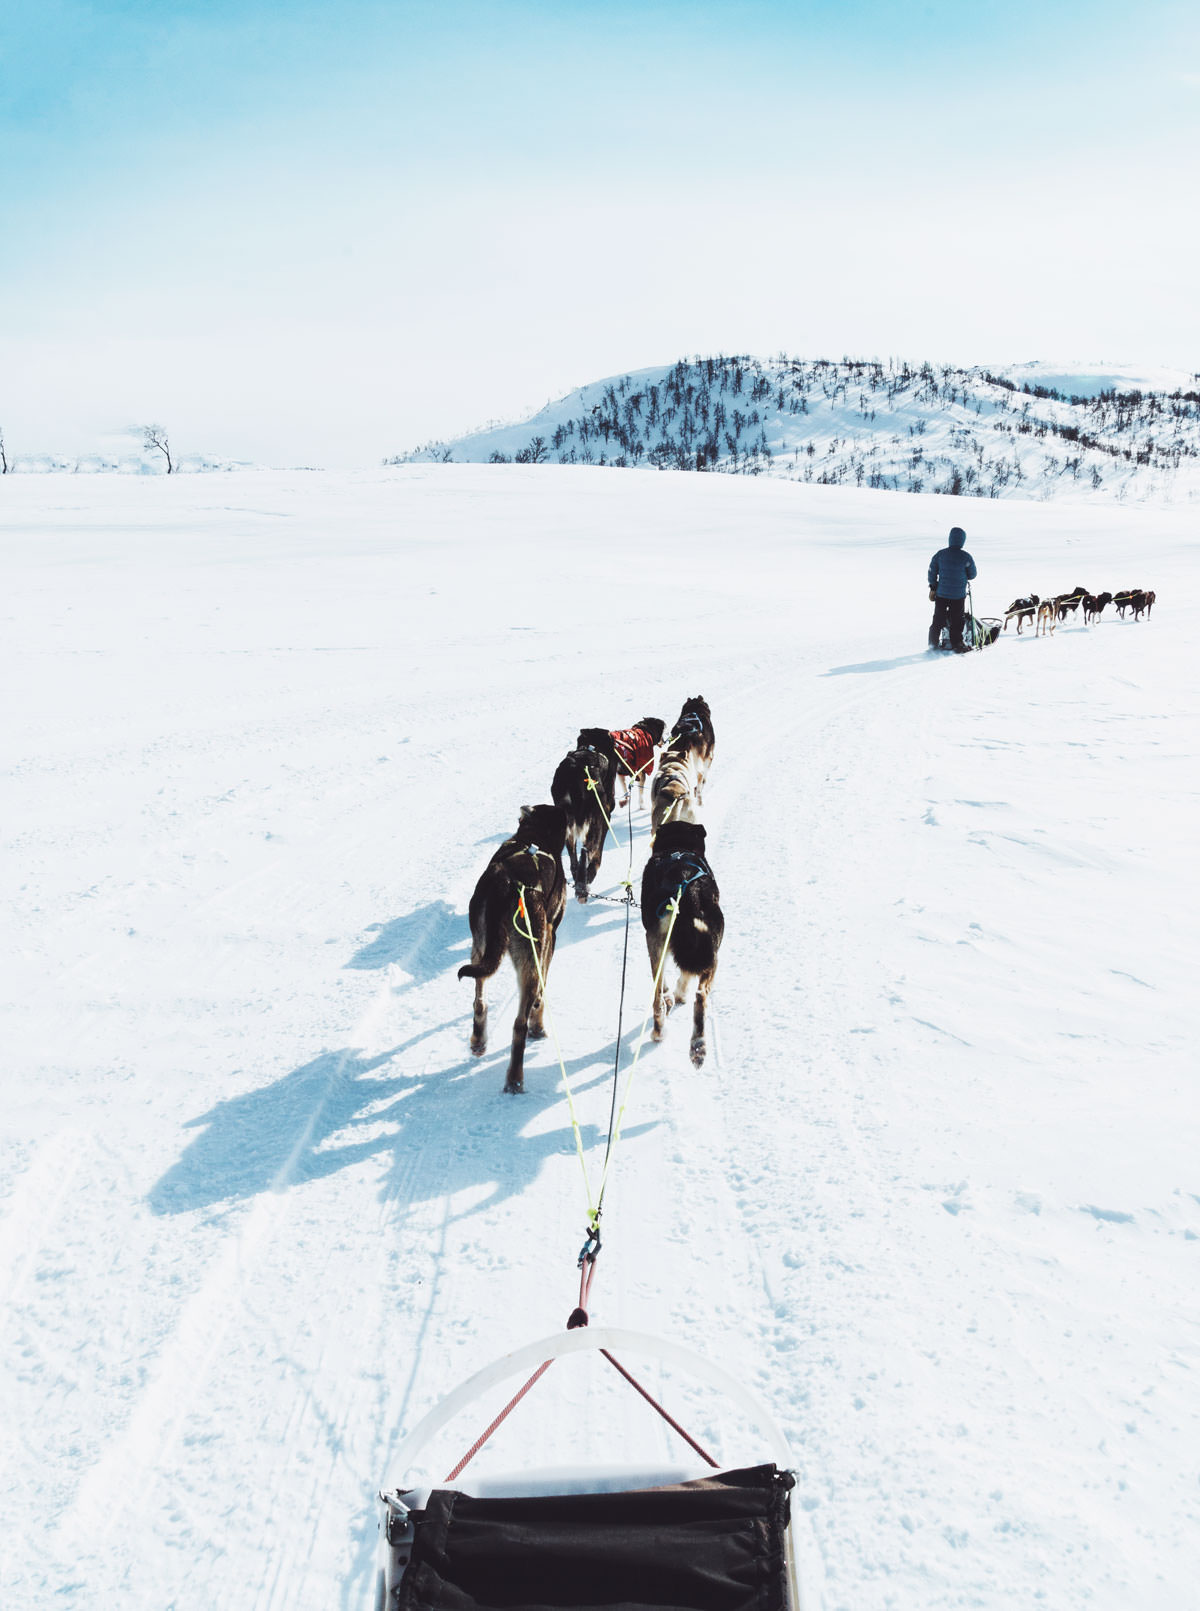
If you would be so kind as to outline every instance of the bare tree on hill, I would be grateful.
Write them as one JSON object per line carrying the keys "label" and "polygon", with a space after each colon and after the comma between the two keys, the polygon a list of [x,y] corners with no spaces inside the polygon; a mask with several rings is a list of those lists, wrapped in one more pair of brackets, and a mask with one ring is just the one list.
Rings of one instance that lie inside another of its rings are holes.
{"label": "bare tree on hill", "polygon": [[172,474],[174,467],[170,451],[170,447],[168,434],[162,426],[157,424],[148,424],[143,427],[143,446],[146,451],[156,450],[162,453],[166,459],[167,471],[168,475]]}
{"label": "bare tree on hill", "polygon": [[0,426],[0,474],[7,474],[9,470],[5,447],[3,430]]}

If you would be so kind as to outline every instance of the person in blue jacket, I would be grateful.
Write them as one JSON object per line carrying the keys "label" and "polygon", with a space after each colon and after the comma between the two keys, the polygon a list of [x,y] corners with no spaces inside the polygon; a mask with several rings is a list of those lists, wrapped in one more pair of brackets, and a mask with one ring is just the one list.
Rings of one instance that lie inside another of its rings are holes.
{"label": "person in blue jacket", "polygon": [[930,562],[928,576],[931,600],[935,601],[935,610],[929,631],[928,644],[931,649],[937,648],[943,626],[948,626],[952,648],[957,654],[970,652],[963,640],[965,604],[967,584],[977,576],[975,561],[965,549],[965,531],[956,525],[949,533],[948,546],[935,553]]}

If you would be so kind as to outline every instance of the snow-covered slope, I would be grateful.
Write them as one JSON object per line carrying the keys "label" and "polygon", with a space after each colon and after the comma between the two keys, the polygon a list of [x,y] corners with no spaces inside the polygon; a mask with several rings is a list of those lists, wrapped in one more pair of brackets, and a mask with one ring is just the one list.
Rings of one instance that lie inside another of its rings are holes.
{"label": "snow-covered slope", "polygon": [[[53,453],[22,453],[9,455],[9,474],[116,474],[126,476],[165,476],[167,472],[164,460],[158,455],[101,450],[66,455]],[[175,473],[190,474],[241,471],[254,468],[249,462],[218,458],[202,454],[184,454],[174,464]]]}
{"label": "snow-covered slope", "polygon": [[[1200,1142],[1195,1086],[1196,542],[1185,512],[932,499],[738,478],[538,467],[417,465],[370,476],[8,480],[6,510],[5,1104],[0,1170],[1,1599],[7,1611],[369,1607],[375,1488],[393,1480],[396,1440],[448,1388],[498,1353],[561,1326],[574,1302],[584,1194],[552,1044],[530,1047],[525,1098],[501,1097],[512,970],[492,986],[492,1049],[470,1059],[466,902],[489,853],[548,782],[580,724],[623,724],[703,691],[718,729],[705,813],[727,916],[709,1063],[691,1068],[684,1022],[642,1055],[611,1189],[592,1308],[597,1320],[665,1333],[723,1362],[768,1398],[796,1448],[795,1512],[809,1611],[947,1608],[1190,1611],[1196,1599]],[[1159,594],[1152,618],[1015,638],[963,660],[925,656],[925,566],[951,520],[966,525],[981,609],[999,611],[1017,592],[1144,584]],[[549,991],[593,1172],[607,1123],[624,926],[619,905],[567,909]],[[563,1365],[550,1373],[480,1462],[557,1464],[586,1450],[661,1459],[667,1434],[617,1378]],[[712,1395],[651,1367],[649,1379],[696,1433],[738,1459],[745,1436]],[[651,982],[635,917],[623,1057],[630,1058]],[[428,1471],[440,1478],[490,1415],[488,1404],[450,1429]],[[620,824],[599,887],[614,896],[629,856]],[[645,816],[633,815],[634,878],[648,847]]]}
{"label": "snow-covered slope", "polygon": [[1070,397],[1093,399],[1102,394],[1156,393],[1166,397],[1196,391],[1200,385],[1200,375],[1179,369],[1162,366],[1079,361],[1063,363],[1032,361],[1006,367],[998,372],[1022,389],[1049,389]]}
{"label": "snow-covered slope", "polygon": [[428,444],[406,460],[558,462],[765,474],[812,483],[994,498],[1094,497],[1164,501],[1200,497],[1200,377],[1173,371],[1135,371],[1126,366],[1081,366],[1079,371],[1033,363],[998,372],[896,362],[803,359],[701,358],[618,376],[583,387],[518,424],[491,427],[453,442]]}

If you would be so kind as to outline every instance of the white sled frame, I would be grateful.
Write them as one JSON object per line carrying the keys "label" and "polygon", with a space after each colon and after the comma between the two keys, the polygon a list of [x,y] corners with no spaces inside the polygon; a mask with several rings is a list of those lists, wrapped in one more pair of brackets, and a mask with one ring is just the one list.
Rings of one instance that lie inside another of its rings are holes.
{"label": "white sled frame", "polygon": [[[792,1469],[794,1456],[783,1432],[765,1404],[732,1374],[682,1345],[644,1333],[617,1328],[588,1326],[552,1335],[505,1354],[473,1375],[439,1402],[402,1441],[393,1459],[401,1473],[410,1470],[420,1452],[459,1412],[503,1380],[535,1370],[541,1363],[570,1355],[605,1349],[655,1358],[677,1366],[690,1375],[710,1385],[743,1410],[766,1445],[766,1453],[782,1471]],[[414,1533],[408,1509],[419,1507],[429,1489],[412,1488],[402,1476],[400,1486],[379,1493],[380,1506],[375,1611],[388,1611],[397,1603],[399,1587],[409,1559]],[[789,1611],[803,1611],[790,1526],[785,1533]],[[590,1492],[587,1466],[565,1472],[558,1492]],[[646,1487],[645,1473],[628,1470],[629,1482],[613,1482],[612,1468],[603,1468],[603,1489]]]}

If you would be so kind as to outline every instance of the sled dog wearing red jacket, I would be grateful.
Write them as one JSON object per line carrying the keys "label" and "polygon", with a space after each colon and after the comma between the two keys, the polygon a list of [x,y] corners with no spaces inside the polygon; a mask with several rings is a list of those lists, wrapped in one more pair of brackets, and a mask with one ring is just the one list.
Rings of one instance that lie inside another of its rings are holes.
{"label": "sled dog wearing red jacket", "polygon": [[619,775],[627,794],[617,803],[622,809],[628,802],[628,793],[636,779],[639,793],[638,802],[639,809],[644,807],[646,781],[653,769],[655,747],[662,743],[665,727],[664,721],[654,717],[643,717],[635,727],[625,730],[615,730],[610,733],[618,754]]}

